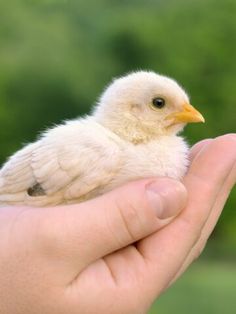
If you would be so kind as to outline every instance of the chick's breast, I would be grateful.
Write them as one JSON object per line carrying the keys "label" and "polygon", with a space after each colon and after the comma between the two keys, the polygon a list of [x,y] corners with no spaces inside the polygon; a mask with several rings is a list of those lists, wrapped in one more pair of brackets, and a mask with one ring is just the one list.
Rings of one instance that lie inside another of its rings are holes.
{"label": "chick's breast", "polygon": [[124,161],[123,165],[119,170],[115,177],[111,181],[108,186],[104,188],[103,193],[122,184],[128,181],[147,177],[158,176],[167,176],[178,180],[182,178],[186,172],[189,163],[188,158],[188,146],[182,137],[176,136],[162,136],[160,139],[137,145],[130,144],[126,146],[124,153]]}

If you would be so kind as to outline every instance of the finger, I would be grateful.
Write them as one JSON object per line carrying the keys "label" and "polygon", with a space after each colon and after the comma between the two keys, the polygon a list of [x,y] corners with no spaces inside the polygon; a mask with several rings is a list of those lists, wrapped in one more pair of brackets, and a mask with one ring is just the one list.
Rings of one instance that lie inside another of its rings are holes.
{"label": "finger", "polygon": [[217,222],[221,214],[225,204],[229,196],[230,192],[236,181],[236,165],[235,165],[232,170],[225,183],[223,187],[219,193],[217,197],[212,211],[204,227],[203,228],[201,235],[198,241],[192,249],[186,259],[183,265],[176,275],[174,279],[171,281],[170,285],[172,285],[186,270],[189,266],[195,259],[199,257],[203,250],[209,237],[214,229]]}
{"label": "finger", "polygon": [[48,252],[60,260],[60,264],[64,260],[63,268],[66,263],[78,273],[79,270],[101,257],[128,245],[160,229],[170,221],[170,218],[176,216],[186,204],[186,190],[182,184],[172,179],[165,178],[151,179],[130,183],[113,191],[95,199],[78,205],[59,207],[52,209],[48,209],[46,214],[44,210],[43,222],[40,230],[43,241],[42,245],[46,247]]}
{"label": "finger", "polygon": [[[214,140],[202,151],[195,158],[184,181],[188,192],[188,204],[186,209],[170,224],[158,232],[139,242],[138,249],[144,257],[149,263],[156,274],[153,284],[157,285],[157,289],[164,286],[167,286],[181,267],[189,254],[192,248],[200,237],[203,227],[209,216],[213,207],[216,198],[225,180],[229,174],[235,162],[236,156],[236,150],[235,141],[230,136],[226,136]],[[156,283],[158,278],[158,285]],[[211,172],[209,168],[212,168]]]}
{"label": "finger", "polygon": [[[190,150],[190,155],[189,157],[191,162],[194,159],[198,153],[212,141],[214,140],[210,138],[206,139],[205,139],[198,142],[194,145],[192,147]],[[217,137],[219,138],[217,139],[224,138],[225,136],[228,137],[234,138],[235,137],[235,133],[232,133],[225,135]]]}
{"label": "finger", "polygon": [[190,162],[195,158],[198,153],[212,141],[212,139],[205,139],[195,144],[190,150],[190,154],[189,156]]}

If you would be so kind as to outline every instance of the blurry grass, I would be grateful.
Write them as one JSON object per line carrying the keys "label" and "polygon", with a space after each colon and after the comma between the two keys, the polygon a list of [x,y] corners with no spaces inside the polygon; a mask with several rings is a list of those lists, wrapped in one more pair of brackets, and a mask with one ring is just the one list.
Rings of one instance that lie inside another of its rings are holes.
{"label": "blurry grass", "polygon": [[193,314],[197,313],[206,314],[230,314],[235,313],[236,305],[236,263],[220,262],[202,260],[204,261],[199,261],[193,265],[187,273],[166,293],[155,303],[149,313],[150,314],[179,314],[177,313],[185,314],[189,313]]}

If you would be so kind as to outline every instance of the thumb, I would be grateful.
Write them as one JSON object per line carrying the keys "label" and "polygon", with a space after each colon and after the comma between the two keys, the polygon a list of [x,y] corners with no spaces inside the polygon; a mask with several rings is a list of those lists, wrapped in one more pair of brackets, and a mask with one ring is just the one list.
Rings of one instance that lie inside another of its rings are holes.
{"label": "thumb", "polygon": [[187,196],[186,188],[179,182],[168,178],[153,178],[129,183],[97,198],[80,204],[53,208],[49,209],[49,215],[44,213],[46,225],[48,226],[49,240],[53,239],[52,250],[59,250],[63,259],[68,257],[78,270],[78,265],[83,268],[92,262],[104,256],[139,240],[151,234],[164,226],[182,210],[186,202]]}

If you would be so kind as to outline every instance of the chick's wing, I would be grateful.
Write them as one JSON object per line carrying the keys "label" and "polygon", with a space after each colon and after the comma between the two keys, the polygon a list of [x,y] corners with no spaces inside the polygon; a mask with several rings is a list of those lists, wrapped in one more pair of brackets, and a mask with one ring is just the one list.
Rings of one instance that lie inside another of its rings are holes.
{"label": "chick's wing", "polygon": [[[49,203],[62,203],[67,200],[77,199],[101,185],[107,184],[113,177],[120,166],[121,162],[121,156],[119,146],[104,135],[93,129],[81,128],[77,129],[70,126],[63,126],[49,132],[37,142],[29,145],[24,148],[11,157],[0,172],[0,203],[20,203],[42,205]],[[75,132],[77,131],[80,136]]]}

